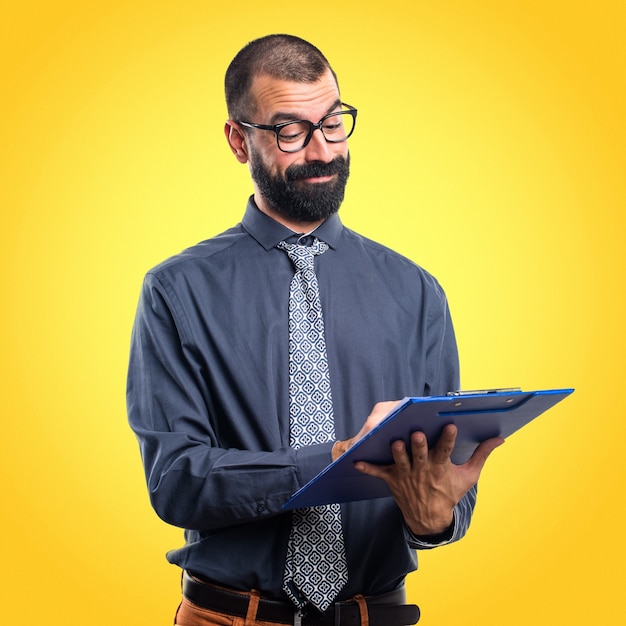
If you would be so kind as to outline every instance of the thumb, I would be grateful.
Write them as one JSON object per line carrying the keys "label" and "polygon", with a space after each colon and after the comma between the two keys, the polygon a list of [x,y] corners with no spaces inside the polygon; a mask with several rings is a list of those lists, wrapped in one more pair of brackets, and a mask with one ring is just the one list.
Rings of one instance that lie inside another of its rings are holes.
{"label": "thumb", "polygon": [[467,462],[466,465],[479,474],[482,470],[488,458],[495,449],[505,443],[505,439],[501,437],[494,437],[481,442]]}

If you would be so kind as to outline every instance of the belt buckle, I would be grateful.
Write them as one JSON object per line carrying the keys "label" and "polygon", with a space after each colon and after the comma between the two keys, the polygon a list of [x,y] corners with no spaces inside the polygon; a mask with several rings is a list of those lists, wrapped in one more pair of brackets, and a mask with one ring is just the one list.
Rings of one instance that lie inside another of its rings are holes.
{"label": "belt buckle", "polygon": [[[306,616],[306,611],[302,608],[297,608],[294,612],[294,617],[293,626],[302,626],[302,621]],[[335,609],[334,614],[334,626],[340,626],[341,620],[341,603],[337,602],[334,606]]]}

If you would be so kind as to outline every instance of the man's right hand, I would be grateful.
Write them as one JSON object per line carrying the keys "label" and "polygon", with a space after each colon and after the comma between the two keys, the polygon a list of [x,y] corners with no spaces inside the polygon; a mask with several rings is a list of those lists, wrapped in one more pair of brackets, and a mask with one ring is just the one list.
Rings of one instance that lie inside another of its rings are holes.
{"label": "man's right hand", "polygon": [[332,451],[332,460],[334,461],[351,447],[360,439],[372,430],[402,401],[392,401],[380,402],[375,405],[360,431],[353,437],[347,440],[335,442]]}

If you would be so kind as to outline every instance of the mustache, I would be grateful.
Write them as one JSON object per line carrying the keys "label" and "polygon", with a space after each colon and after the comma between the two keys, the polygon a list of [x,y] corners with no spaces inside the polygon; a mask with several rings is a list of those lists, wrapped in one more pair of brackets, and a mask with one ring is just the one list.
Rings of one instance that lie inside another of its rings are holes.
{"label": "mustache", "polygon": [[293,164],[285,170],[285,177],[287,181],[293,181],[305,178],[311,178],[329,176],[340,173],[346,169],[346,159],[340,155],[328,163],[314,162],[314,163],[298,165]]}

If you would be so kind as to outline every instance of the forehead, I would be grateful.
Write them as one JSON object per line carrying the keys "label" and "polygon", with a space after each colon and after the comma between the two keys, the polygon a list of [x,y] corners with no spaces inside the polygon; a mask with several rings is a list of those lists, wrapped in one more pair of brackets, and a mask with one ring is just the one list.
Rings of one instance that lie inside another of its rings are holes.
{"label": "forehead", "polygon": [[256,123],[277,123],[284,119],[293,119],[297,118],[316,120],[322,117],[339,103],[339,89],[332,74],[329,70],[313,83],[301,83],[277,79],[266,75],[257,76],[252,83],[251,94],[256,106],[258,119]]}

